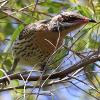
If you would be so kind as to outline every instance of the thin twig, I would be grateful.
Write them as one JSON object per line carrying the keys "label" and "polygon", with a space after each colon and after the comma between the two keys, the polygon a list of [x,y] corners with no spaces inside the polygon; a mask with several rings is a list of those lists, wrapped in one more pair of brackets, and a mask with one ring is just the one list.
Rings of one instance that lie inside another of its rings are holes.
{"label": "thin twig", "polygon": [[69,81],[69,82],[79,89],[86,93],[87,94],[98,100],[99,100],[97,97],[91,94],[86,91],[75,84],[73,82]]}

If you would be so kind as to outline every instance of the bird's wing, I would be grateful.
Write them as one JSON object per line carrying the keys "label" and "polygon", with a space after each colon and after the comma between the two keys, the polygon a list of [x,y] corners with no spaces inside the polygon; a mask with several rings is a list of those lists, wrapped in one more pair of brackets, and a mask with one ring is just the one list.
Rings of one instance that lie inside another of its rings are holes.
{"label": "bird's wing", "polygon": [[19,37],[19,41],[20,40],[30,37],[35,31],[36,26],[33,22],[32,24],[30,24],[26,26],[25,27],[20,33],[18,39]]}
{"label": "bird's wing", "polygon": [[44,24],[45,25],[49,23],[51,19],[46,19],[48,20],[41,20],[35,23],[32,23],[26,26],[25,27],[21,32],[20,31],[19,38],[20,40],[26,37],[27,38],[31,36],[33,36],[31,35],[38,31],[37,28],[37,26],[42,24],[43,25]]}

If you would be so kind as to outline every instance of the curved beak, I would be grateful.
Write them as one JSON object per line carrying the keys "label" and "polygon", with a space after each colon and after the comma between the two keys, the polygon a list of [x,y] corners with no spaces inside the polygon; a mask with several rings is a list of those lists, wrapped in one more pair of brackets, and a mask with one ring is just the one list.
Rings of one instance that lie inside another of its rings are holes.
{"label": "curved beak", "polygon": [[93,19],[89,19],[89,22],[95,23],[97,22]]}

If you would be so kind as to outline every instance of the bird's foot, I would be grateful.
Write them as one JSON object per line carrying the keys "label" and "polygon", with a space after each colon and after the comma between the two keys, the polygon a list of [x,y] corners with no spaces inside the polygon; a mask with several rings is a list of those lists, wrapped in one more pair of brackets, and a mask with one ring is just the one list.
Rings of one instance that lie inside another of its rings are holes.
{"label": "bird's foot", "polygon": [[5,70],[4,75],[4,76],[0,78],[0,88],[4,88],[10,84],[10,79],[9,75],[13,74],[13,71],[11,70],[7,72]]}
{"label": "bird's foot", "polygon": [[6,74],[4,77],[0,78],[0,88],[4,88],[10,84],[10,79],[8,75]]}

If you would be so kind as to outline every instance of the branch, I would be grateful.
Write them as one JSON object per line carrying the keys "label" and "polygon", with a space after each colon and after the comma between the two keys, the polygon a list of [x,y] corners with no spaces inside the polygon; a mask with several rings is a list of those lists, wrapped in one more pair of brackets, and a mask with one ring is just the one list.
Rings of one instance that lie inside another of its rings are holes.
{"label": "branch", "polygon": [[[51,75],[44,75],[42,78],[42,80],[44,80],[48,78],[49,79],[53,79],[66,77],[69,73],[70,74],[75,71],[83,67],[95,62],[100,60],[100,56],[95,56],[93,57],[89,57],[85,58],[77,63],[78,64],[75,64],[68,68],[62,71],[54,73]],[[7,76],[12,80],[17,79],[22,80],[22,78],[20,74],[22,73],[19,74],[19,73],[15,74],[12,74]],[[40,76],[38,75],[36,76],[30,76],[28,80],[31,81],[36,81],[40,79]],[[7,80],[7,77],[5,76],[1,78],[0,79],[0,83],[6,82],[4,81]],[[22,75],[25,81],[27,79],[28,75],[24,75],[26,74]]]}
{"label": "branch", "polygon": [[26,25],[24,22],[16,17],[13,16],[11,11],[9,10],[7,11],[0,9],[0,11],[6,15],[5,17],[9,16],[10,17],[17,21],[19,23]]}

